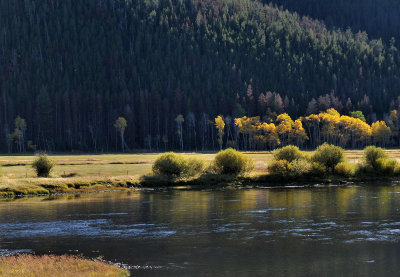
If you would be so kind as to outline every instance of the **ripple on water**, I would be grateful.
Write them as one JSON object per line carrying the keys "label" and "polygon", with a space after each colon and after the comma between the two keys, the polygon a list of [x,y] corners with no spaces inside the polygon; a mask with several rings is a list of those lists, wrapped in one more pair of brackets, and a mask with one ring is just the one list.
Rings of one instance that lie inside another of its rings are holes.
{"label": "ripple on water", "polygon": [[0,248],[0,256],[13,255],[24,253],[34,253],[32,249],[19,249],[15,250],[3,249]]}
{"label": "ripple on water", "polygon": [[267,213],[271,211],[283,211],[289,209],[287,208],[268,208],[266,209],[255,210],[247,211],[244,213]]}
{"label": "ripple on water", "polygon": [[136,237],[140,236],[147,237],[166,237],[175,234],[176,231],[167,229],[167,227],[156,227],[152,224],[141,224],[123,225],[113,224],[112,220],[104,219],[97,219],[93,220],[70,220],[62,221],[40,222],[12,223],[0,224],[0,233],[4,233],[11,238],[43,237],[66,236],[79,236],[102,237]]}

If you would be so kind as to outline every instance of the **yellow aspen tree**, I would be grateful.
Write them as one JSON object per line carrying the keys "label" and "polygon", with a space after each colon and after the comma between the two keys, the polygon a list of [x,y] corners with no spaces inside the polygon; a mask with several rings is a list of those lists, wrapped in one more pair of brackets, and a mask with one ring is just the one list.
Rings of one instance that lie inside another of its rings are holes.
{"label": "yellow aspen tree", "polygon": [[292,140],[296,145],[300,147],[301,146],[304,144],[305,140],[308,140],[308,137],[302,123],[301,119],[298,119],[294,121],[292,135]]}
{"label": "yellow aspen tree", "polygon": [[278,115],[276,121],[279,125],[277,127],[277,131],[280,136],[281,140],[281,142],[285,145],[287,145],[289,143],[289,139],[291,135],[294,123],[290,116],[286,113]]}
{"label": "yellow aspen tree", "polygon": [[252,148],[252,143],[255,142],[254,137],[256,134],[257,129],[256,127],[259,122],[260,122],[260,118],[259,116],[255,117],[249,117],[245,116],[241,118],[235,118],[235,124],[238,128],[239,135],[240,134],[242,134],[244,148],[247,149],[247,147]]}
{"label": "yellow aspen tree", "polygon": [[324,141],[333,144],[338,144],[339,136],[338,137],[339,132],[338,127],[339,127],[339,123],[340,115],[335,109],[331,108],[325,112],[320,114],[321,119],[322,123],[321,133],[323,137]]}
{"label": "yellow aspen tree", "polygon": [[215,125],[217,129],[218,133],[218,142],[220,146],[220,150],[222,149],[223,139],[224,133],[225,123],[222,117],[223,116],[219,116],[215,118]]}
{"label": "yellow aspen tree", "polygon": [[319,115],[317,114],[312,114],[304,118],[304,121],[310,135],[310,138],[312,141],[313,146],[316,147],[320,142],[320,123],[321,119]]}
{"label": "yellow aspen tree", "polygon": [[244,147],[246,148],[247,146],[246,137],[247,139],[246,130],[246,126],[247,116],[244,116],[240,118],[235,118],[235,126],[237,126],[239,135],[241,134],[242,135]]}
{"label": "yellow aspen tree", "polygon": [[390,127],[388,127],[384,121],[378,121],[373,123],[372,123],[371,127],[373,140],[374,144],[378,144],[383,147],[385,147],[388,142],[390,141],[390,137],[391,133]]}
{"label": "yellow aspen tree", "polygon": [[348,116],[341,116],[339,125],[340,145],[344,147],[350,142],[352,148],[365,146],[369,143],[371,135],[371,129],[370,125],[363,121],[362,119]]}
{"label": "yellow aspen tree", "polygon": [[258,129],[260,133],[258,136],[259,140],[263,142],[265,146],[266,145],[267,145],[269,149],[275,149],[280,143],[279,135],[278,134],[277,129],[274,123],[269,123],[269,124],[264,122],[258,126]]}

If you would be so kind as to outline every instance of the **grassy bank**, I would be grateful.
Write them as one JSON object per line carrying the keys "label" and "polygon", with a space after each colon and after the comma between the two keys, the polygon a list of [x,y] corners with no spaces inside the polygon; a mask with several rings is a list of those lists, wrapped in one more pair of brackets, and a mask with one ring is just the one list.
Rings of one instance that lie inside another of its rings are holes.
{"label": "grassy bank", "polygon": [[98,260],[93,261],[74,256],[64,255],[60,256],[50,255],[37,256],[28,254],[20,254],[22,255],[0,257],[0,276],[38,276],[42,277],[53,276],[75,277],[98,276],[119,277],[130,276],[129,272],[114,265],[107,264],[102,261]]}
{"label": "grassy bank", "polygon": [[[57,165],[52,172],[50,178],[37,178],[31,166],[35,156],[0,156],[0,163],[2,167],[2,175],[0,183],[0,196],[16,196],[73,192],[124,189],[141,186],[155,187],[156,186],[187,185],[191,186],[198,185],[233,184],[276,184],[288,182],[267,174],[268,165],[273,158],[271,152],[248,152],[246,153],[254,162],[255,166],[252,172],[240,177],[234,177],[227,175],[206,174],[198,177],[172,179],[164,177],[150,176],[152,165],[159,154],[125,154],[83,155],[52,155],[51,157]],[[303,182],[325,182],[346,180],[355,181],[377,179],[373,177],[353,178],[344,179],[332,176],[325,176],[324,178],[306,179],[297,178],[292,181]],[[349,164],[355,164],[359,162],[362,156],[362,150],[349,150],[345,151]],[[200,157],[211,163],[216,154],[186,153],[185,157]],[[400,161],[400,150],[386,150],[390,157]]]}

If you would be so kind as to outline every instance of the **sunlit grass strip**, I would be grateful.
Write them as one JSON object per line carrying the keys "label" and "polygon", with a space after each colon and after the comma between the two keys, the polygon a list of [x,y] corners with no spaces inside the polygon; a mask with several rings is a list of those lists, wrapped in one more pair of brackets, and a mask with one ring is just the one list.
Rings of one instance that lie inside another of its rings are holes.
{"label": "sunlit grass strip", "polygon": [[60,256],[50,255],[37,256],[29,254],[21,254],[14,256],[6,256],[0,257],[0,276],[20,276],[45,277],[49,276],[70,277],[102,276],[115,277],[131,276],[128,271],[111,264],[108,264],[100,260],[92,261],[75,256],[65,255]]}
{"label": "sunlit grass strip", "polygon": [[[139,177],[150,173],[152,165],[158,156],[158,153],[150,154],[113,154],[91,155],[54,155],[50,157],[58,164],[54,169],[51,178],[74,177],[90,177],[100,179],[107,177],[123,176]],[[0,156],[0,164],[3,165],[2,172],[3,177],[10,179],[15,179],[26,180],[30,178],[36,178],[36,175],[31,166],[34,156]],[[254,172],[262,174],[266,172],[267,168],[267,163],[272,160],[272,152],[264,151],[262,152],[242,152],[254,160],[255,166]],[[363,150],[344,150],[349,163],[355,164],[361,161]],[[205,160],[210,163],[214,158],[216,153],[184,153],[183,156],[190,158],[201,158]],[[387,149],[386,151],[391,158],[400,160],[400,149]],[[6,183],[3,180],[2,184]]]}
{"label": "sunlit grass strip", "polygon": [[[254,161],[255,169],[244,177],[235,178],[213,174],[207,174],[203,176],[186,178],[175,180],[151,175],[152,165],[159,154],[155,153],[149,154],[139,154],[67,155],[55,155],[50,157],[55,160],[57,165],[49,178],[37,178],[31,166],[34,156],[0,156],[0,164],[15,164],[15,166],[6,166],[2,168],[0,179],[0,197],[11,197],[31,195],[45,195],[59,193],[106,191],[149,186],[153,187],[166,186],[207,184],[209,185],[231,183],[246,183],[251,184],[276,182],[276,178],[268,176],[268,166],[273,158],[271,152],[266,151],[262,152],[243,152]],[[362,161],[363,150],[345,150],[347,160],[352,166]],[[184,153],[183,156],[189,159],[196,158],[204,159],[207,163],[211,163],[216,153]],[[400,149],[385,150],[392,159],[400,160]],[[350,181],[363,180],[381,177],[367,176],[358,176],[345,179]],[[303,181],[311,181],[309,177]],[[329,176],[323,179],[330,180]],[[19,164],[27,164],[22,166]]]}
{"label": "sunlit grass strip", "polygon": [[82,192],[93,191],[100,191],[119,190],[133,187],[137,187],[139,183],[138,178],[128,176],[100,177],[93,176],[91,177],[57,178],[22,178],[16,179],[0,178],[0,197],[3,196],[11,197],[15,196],[38,195],[44,195],[56,193]]}

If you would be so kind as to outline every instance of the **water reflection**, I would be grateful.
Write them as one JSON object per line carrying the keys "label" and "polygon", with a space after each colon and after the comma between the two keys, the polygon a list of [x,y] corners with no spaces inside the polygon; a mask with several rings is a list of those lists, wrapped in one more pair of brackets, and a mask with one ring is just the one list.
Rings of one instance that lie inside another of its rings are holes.
{"label": "water reflection", "polygon": [[388,276],[396,274],[400,271],[397,259],[400,253],[398,246],[400,239],[400,187],[378,184],[374,186],[330,187],[281,189],[205,190],[201,191],[185,190],[142,191],[93,194],[82,194],[0,201],[0,255],[12,251],[33,251],[37,253],[81,253],[90,257],[103,256],[108,260],[121,262],[131,267],[134,276],[219,275],[236,275],[252,276],[257,275],[280,276],[335,276],[339,275]]}

